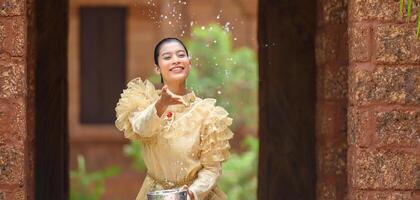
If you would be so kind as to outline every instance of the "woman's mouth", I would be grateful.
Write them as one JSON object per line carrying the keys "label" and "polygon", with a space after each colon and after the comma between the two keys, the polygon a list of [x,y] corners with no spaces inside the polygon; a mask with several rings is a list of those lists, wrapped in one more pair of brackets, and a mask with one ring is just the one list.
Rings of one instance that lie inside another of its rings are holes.
{"label": "woman's mouth", "polygon": [[172,68],[168,71],[175,72],[181,72],[185,69],[184,68],[183,66],[177,66]]}

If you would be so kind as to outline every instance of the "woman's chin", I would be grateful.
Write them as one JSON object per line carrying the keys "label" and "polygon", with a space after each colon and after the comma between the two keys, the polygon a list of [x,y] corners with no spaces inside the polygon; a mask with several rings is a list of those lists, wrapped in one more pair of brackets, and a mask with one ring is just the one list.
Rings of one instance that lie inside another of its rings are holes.
{"label": "woman's chin", "polygon": [[175,81],[185,81],[187,78],[188,74],[182,73],[178,73],[180,74],[172,74],[170,78],[170,80]]}

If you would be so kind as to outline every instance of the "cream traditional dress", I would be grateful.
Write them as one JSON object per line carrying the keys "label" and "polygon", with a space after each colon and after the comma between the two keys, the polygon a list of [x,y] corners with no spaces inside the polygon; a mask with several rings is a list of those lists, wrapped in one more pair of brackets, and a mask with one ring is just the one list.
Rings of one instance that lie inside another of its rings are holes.
{"label": "cream traditional dress", "polygon": [[139,78],[128,82],[128,87],[124,90],[116,107],[117,119],[115,123],[117,128],[124,132],[124,136],[132,140],[140,141],[142,145],[142,155],[147,168],[147,175],[137,196],[136,200],[147,200],[147,192],[158,190],[176,188],[187,184],[197,200],[221,200],[226,199],[226,195],[219,189],[216,183],[221,173],[221,163],[229,157],[229,141],[234,135],[228,127],[232,124],[232,120],[224,108],[215,105],[216,100],[211,98],[202,99],[195,96],[194,91],[182,96],[189,106],[181,104],[168,106],[162,116],[158,117],[155,104],[159,97],[161,91],[156,89],[148,80],[143,81]]}

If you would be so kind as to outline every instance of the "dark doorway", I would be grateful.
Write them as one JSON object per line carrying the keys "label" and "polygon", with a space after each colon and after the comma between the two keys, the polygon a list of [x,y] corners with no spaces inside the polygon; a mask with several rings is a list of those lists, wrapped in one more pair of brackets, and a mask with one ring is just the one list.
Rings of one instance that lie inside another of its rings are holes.
{"label": "dark doorway", "polygon": [[80,115],[81,123],[91,124],[92,123],[106,123],[113,124],[115,120],[115,112],[114,108],[121,91],[125,88],[126,50],[126,8],[120,7],[85,7],[80,9],[80,59],[81,75],[80,73],[81,83],[80,94],[81,110]]}
{"label": "dark doorway", "polygon": [[259,23],[258,27],[259,47],[259,108],[260,112],[259,129],[260,144],[258,182],[258,199],[265,200],[279,199],[284,200],[306,200],[315,199],[315,127],[316,75],[314,42],[316,25],[316,1],[304,0],[299,1],[285,0],[259,0]]}
{"label": "dark doorway", "polygon": [[35,140],[35,154],[34,158],[35,178],[35,199],[40,200],[64,200],[69,198],[68,157],[69,148],[67,118],[67,98],[68,94],[67,77],[67,51],[68,17],[68,0],[46,0],[44,1],[28,1],[34,8],[30,14],[34,17],[30,21],[28,34],[29,48],[29,60],[34,60],[35,74]]}

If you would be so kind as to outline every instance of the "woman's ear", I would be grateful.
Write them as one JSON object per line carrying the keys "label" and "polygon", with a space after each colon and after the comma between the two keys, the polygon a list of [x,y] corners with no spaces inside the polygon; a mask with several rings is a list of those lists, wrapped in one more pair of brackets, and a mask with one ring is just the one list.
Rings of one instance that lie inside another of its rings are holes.
{"label": "woman's ear", "polygon": [[156,65],[155,66],[155,73],[158,75],[160,75],[160,67]]}

